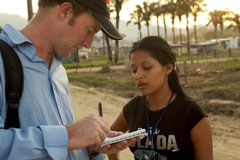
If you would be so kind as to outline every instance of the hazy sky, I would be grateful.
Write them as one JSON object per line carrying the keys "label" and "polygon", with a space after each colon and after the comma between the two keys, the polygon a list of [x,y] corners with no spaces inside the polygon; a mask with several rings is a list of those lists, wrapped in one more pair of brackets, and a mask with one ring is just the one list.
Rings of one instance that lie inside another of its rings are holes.
{"label": "hazy sky", "polygon": [[[0,13],[5,13],[19,15],[27,19],[27,0],[0,0]],[[206,9],[209,11],[216,10],[214,9],[219,9],[223,10],[227,8],[228,8],[236,13],[240,13],[240,0],[205,0],[205,2],[207,5]],[[135,6],[136,4],[140,4],[141,5],[144,0],[128,0],[128,1],[123,7],[121,11],[121,19],[125,20],[129,20],[129,15],[134,9],[135,11]],[[198,23],[202,24],[206,24],[207,22],[207,14],[199,16],[199,20]],[[33,4],[33,8],[34,12],[36,12],[38,7],[37,8],[37,4],[38,0],[32,0]],[[148,1],[152,1],[154,0],[150,0]]]}

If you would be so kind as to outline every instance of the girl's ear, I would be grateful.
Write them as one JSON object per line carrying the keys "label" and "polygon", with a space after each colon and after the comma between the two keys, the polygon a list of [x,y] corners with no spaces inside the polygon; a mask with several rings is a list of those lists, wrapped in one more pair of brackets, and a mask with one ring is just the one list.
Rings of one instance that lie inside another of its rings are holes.
{"label": "girl's ear", "polygon": [[168,75],[172,72],[174,67],[172,63],[168,63],[166,66],[166,74]]}

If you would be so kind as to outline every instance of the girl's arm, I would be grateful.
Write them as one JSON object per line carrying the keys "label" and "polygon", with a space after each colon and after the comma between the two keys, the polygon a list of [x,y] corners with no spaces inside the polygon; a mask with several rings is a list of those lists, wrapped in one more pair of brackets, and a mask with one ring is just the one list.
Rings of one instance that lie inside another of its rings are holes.
{"label": "girl's arm", "polygon": [[195,159],[198,160],[213,160],[213,151],[212,138],[212,134],[210,125],[208,120],[206,116],[205,118],[204,118],[198,122],[196,126],[192,129],[190,133],[193,144],[195,155]]}

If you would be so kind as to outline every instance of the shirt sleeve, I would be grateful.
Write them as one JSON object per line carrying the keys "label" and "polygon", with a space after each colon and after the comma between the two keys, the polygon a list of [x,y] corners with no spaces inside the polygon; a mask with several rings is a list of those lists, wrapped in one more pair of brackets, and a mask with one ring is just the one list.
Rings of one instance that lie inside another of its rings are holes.
{"label": "shirt sleeve", "polygon": [[[7,130],[3,129],[0,129],[0,159],[37,159],[51,156],[52,159],[57,159],[62,160],[67,158],[68,150],[67,145],[68,147],[68,141],[67,132],[64,126],[41,126],[39,127],[28,127],[21,129],[11,128]],[[0,116],[0,122],[2,127],[2,119]]]}
{"label": "shirt sleeve", "polygon": [[6,102],[4,94],[4,84],[5,86],[4,79],[4,72],[2,59],[0,54],[0,160],[11,159],[37,159],[51,156],[52,159],[65,160],[68,154],[68,136],[66,128],[63,126],[49,126],[29,127],[18,129],[17,128],[3,129],[6,117]]}
{"label": "shirt sleeve", "polygon": [[207,117],[207,115],[205,111],[204,111],[200,105],[193,101],[191,101],[188,105],[187,115],[188,115],[187,119],[188,125],[188,129],[190,130],[195,127],[198,122],[205,117]]}

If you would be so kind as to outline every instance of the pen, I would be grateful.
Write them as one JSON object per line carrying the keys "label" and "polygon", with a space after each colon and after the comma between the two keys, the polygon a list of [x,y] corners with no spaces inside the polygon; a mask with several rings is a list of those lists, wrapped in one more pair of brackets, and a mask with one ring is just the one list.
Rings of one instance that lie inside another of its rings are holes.
{"label": "pen", "polygon": [[98,107],[99,112],[99,116],[103,117],[102,109],[102,105],[101,102],[99,102]]}

